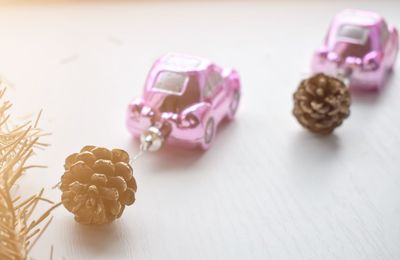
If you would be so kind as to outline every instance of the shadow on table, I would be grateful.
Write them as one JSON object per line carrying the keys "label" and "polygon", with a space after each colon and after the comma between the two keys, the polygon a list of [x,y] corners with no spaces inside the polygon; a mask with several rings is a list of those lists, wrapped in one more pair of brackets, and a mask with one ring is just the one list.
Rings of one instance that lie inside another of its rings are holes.
{"label": "shadow on table", "polygon": [[385,84],[381,90],[377,91],[352,90],[352,103],[355,103],[368,106],[372,106],[377,104],[383,100],[384,96],[387,95],[390,90],[390,88],[395,87],[394,84],[394,77],[393,73],[390,73],[387,77]]}
{"label": "shadow on table", "polygon": [[295,167],[299,167],[311,169],[316,169],[325,167],[329,162],[336,160],[337,155],[340,151],[340,140],[338,136],[334,133],[330,135],[319,135],[307,132],[307,131],[298,132],[298,133],[295,137],[292,145],[293,149],[292,152],[294,153],[293,158],[295,158],[293,163]]}
{"label": "shadow on table", "polygon": [[345,145],[341,143],[340,135],[335,133],[326,136],[316,135],[304,130],[300,132],[295,133],[290,143],[291,147],[290,161],[286,167],[292,178],[291,180],[295,183],[296,189],[309,194],[311,196],[320,192],[325,192],[327,188],[331,186],[331,181],[341,174],[344,164],[346,164],[346,158],[343,157]]}
{"label": "shadow on table", "polygon": [[[202,150],[198,149],[177,147],[177,146],[164,145],[160,150],[153,152],[148,151],[138,158],[135,164],[146,165],[146,168],[150,170],[150,172],[160,172],[167,171],[171,169],[178,170],[189,168],[194,164],[202,157],[204,153]],[[136,138],[132,138],[132,150],[136,150],[140,145],[140,141]]]}
{"label": "shadow on table", "polygon": [[[228,122],[224,120],[219,126],[217,131],[217,135],[212,146],[207,152],[198,147],[184,147],[167,144],[158,151],[154,152],[148,152],[138,159],[138,163],[146,163],[146,167],[150,168],[153,172],[163,172],[171,170],[189,172],[191,167],[194,167],[195,164],[204,157],[209,155],[215,150],[223,146],[224,142],[228,142],[230,138],[235,138],[233,132],[235,131],[236,121]],[[137,138],[133,138],[132,145],[138,148],[140,144]]]}
{"label": "shadow on table", "polygon": [[[124,243],[124,234],[128,232],[119,220],[110,224],[103,225],[99,226],[94,226],[82,225],[76,222],[67,224],[69,228],[68,229],[72,238],[74,238],[75,244],[79,244],[79,249],[87,251],[91,255],[95,256],[96,255],[100,256],[105,254],[107,251],[106,255],[118,255],[120,250],[127,247],[120,245]],[[134,247],[134,245],[129,245],[130,248]]]}

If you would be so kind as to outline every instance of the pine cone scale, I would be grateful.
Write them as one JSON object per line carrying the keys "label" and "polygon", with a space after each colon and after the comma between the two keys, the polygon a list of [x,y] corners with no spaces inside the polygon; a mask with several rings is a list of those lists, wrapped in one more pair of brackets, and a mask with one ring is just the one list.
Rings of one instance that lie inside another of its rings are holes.
{"label": "pine cone scale", "polygon": [[117,177],[110,177],[108,183],[109,186],[112,187],[116,188],[120,194],[121,193],[124,192],[127,188],[127,184],[124,178],[120,176],[115,176]]}
{"label": "pine cone scale", "polygon": [[76,156],[75,160],[84,162],[86,165],[91,166],[93,165],[96,160],[96,157],[91,153],[87,151],[85,151],[76,155]]}
{"label": "pine cone scale", "polygon": [[93,173],[94,173],[93,170],[82,161],[79,161],[77,162],[71,166],[70,171],[73,176],[80,181],[84,183],[88,182],[90,179]]}
{"label": "pine cone scale", "polygon": [[122,192],[121,200],[124,204],[129,205],[133,204],[135,201],[135,193],[134,189],[128,188],[123,194]]}

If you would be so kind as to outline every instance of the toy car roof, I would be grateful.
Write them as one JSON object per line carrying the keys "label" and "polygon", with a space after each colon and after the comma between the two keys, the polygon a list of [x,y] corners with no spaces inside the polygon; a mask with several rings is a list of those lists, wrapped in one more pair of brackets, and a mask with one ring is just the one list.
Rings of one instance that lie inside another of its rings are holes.
{"label": "toy car roof", "polygon": [[199,71],[204,70],[209,67],[211,63],[209,60],[202,58],[194,56],[185,55],[179,54],[168,54],[162,57],[161,57],[158,63],[159,66],[161,66],[166,69],[176,71],[181,71],[185,72],[190,71]]}
{"label": "toy car roof", "polygon": [[374,26],[382,22],[383,22],[383,17],[376,13],[367,11],[355,10],[351,9],[347,9],[343,11],[336,15],[335,20],[336,21],[341,24],[349,24],[367,27]]}

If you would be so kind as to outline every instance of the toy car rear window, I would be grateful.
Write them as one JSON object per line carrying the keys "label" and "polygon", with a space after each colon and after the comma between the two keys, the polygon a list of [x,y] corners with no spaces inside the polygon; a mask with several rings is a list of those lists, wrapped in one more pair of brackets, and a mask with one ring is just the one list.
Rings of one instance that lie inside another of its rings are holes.
{"label": "toy car rear window", "polygon": [[161,71],[157,76],[157,77],[153,86],[153,88],[174,94],[180,94],[187,83],[189,78],[186,74],[168,71]]}
{"label": "toy car rear window", "polygon": [[339,28],[338,33],[338,39],[339,39],[343,41],[349,41],[347,42],[362,44],[366,43],[368,36],[368,30],[369,29],[358,26],[350,25],[343,25]]}

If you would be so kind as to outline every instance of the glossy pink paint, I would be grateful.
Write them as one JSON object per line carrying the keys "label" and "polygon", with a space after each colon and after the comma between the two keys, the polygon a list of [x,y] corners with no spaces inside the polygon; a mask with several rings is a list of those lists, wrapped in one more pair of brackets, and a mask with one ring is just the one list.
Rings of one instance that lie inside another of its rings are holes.
{"label": "glossy pink paint", "polygon": [[192,147],[198,146],[206,150],[212,145],[218,126],[223,119],[232,120],[235,114],[240,101],[240,79],[238,74],[235,70],[228,68],[222,68],[206,59],[198,57],[180,54],[167,54],[156,61],[150,71],[146,80],[142,97],[136,98],[129,103],[127,114],[127,127],[132,134],[137,137],[151,126],[156,126],[161,130],[167,143],[172,143]]}
{"label": "glossy pink paint", "polygon": [[383,87],[388,74],[392,71],[397,55],[399,47],[398,30],[392,26],[388,26],[383,17],[376,13],[358,10],[352,10],[348,9],[341,12],[335,16],[332,22],[325,38],[324,44],[315,52],[312,63],[312,70],[315,74],[320,72],[334,76],[342,76],[348,79],[349,86],[354,89],[369,90],[378,90]]}

